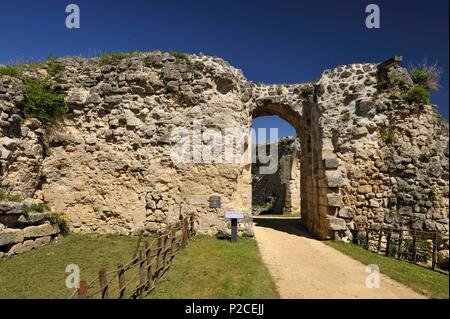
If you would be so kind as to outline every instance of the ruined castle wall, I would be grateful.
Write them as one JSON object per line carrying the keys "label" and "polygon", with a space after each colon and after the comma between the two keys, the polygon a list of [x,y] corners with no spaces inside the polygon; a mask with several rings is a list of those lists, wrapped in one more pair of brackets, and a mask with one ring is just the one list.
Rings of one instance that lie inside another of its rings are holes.
{"label": "ruined castle wall", "polygon": [[341,232],[341,236],[352,238],[350,230],[358,226],[389,227],[435,231],[438,230],[447,240],[448,250],[448,123],[440,119],[435,106],[412,104],[403,101],[400,90],[380,91],[376,86],[379,74],[376,65],[350,65],[326,71],[317,84],[317,105],[321,114],[321,130],[323,145],[324,163],[337,160],[336,179],[339,185],[339,192],[324,192],[321,196],[321,201],[327,204],[330,212],[335,205],[334,215],[330,220],[332,229]]}
{"label": "ruined castle wall", "polygon": [[[294,126],[301,144],[300,161],[301,212],[304,225],[319,238],[351,239],[359,226],[414,228],[439,231],[448,240],[448,124],[440,119],[435,106],[406,103],[400,90],[381,90],[377,86],[380,76],[377,64],[352,64],[325,71],[310,94],[306,94],[309,84],[277,85],[254,84],[246,80],[240,71],[217,58],[195,55],[183,58],[160,52],[132,54],[110,64],[99,59],[59,58],[66,71],[51,78],[65,95],[70,111],[66,118],[52,125],[45,125],[34,119],[25,119],[20,109],[24,96],[23,80],[8,76],[0,76],[0,172],[2,189],[44,201],[54,208],[68,213],[74,232],[106,232],[133,233],[143,227],[149,231],[179,219],[182,215],[195,212],[198,216],[198,230],[212,234],[228,231],[228,222],[223,219],[224,210],[241,210],[249,214],[251,210],[251,164],[248,160],[232,163],[175,163],[170,154],[179,142],[195,136],[191,130],[196,120],[205,127],[223,130],[227,128],[250,128],[252,118],[267,115],[278,115]],[[30,76],[47,76],[46,64],[27,70]],[[221,208],[211,208],[208,203],[211,195],[221,196]],[[239,225],[241,231],[251,234],[251,223],[247,219]],[[202,144],[216,144],[214,138],[206,137]],[[173,135],[177,128],[188,129]],[[392,71],[403,72],[395,65]]]}
{"label": "ruined castle wall", "polygon": [[[241,75],[239,71],[214,58],[193,56],[188,60],[178,60],[170,55],[156,52],[128,57],[113,65],[94,60],[71,58],[61,60],[65,67],[64,75],[55,80],[64,92],[71,111],[70,115],[56,125],[46,126],[34,119],[22,119],[18,106],[24,97],[22,81],[11,77],[1,77],[2,94],[0,101],[2,109],[1,135],[2,141],[2,172],[1,187],[7,191],[35,197],[68,214],[74,232],[116,232],[125,234],[136,231],[141,227],[151,230],[177,220],[184,214],[198,213],[199,231],[213,233],[228,226],[222,217],[225,209],[237,209],[249,212],[251,207],[250,166],[246,164],[184,163],[175,165],[170,156],[174,145],[182,138],[193,137],[193,119],[210,128],[249,128],[251,118],[243,108],[239,83]],[[221,195],[222,207],[218,209],[209,209],[208,200],[211,195]],[[171,135],[178,128],[186,128],[187,132]],[[37,73],[46,73],[43,68]]]}

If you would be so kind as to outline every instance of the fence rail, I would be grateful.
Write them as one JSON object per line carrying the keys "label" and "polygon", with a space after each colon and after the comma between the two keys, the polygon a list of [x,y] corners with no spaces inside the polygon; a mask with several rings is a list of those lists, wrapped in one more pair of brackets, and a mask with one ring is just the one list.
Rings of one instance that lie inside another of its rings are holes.
{"label": "fence rail", "polygon": [[141,299],[153,291],[157,282],[164,276],[171,267],[173,259],[179,250],[185,248],[190,238],[195,235],[195,216],[192,214],[175,225],[171,225],[159,231],[160,235],[149,238],[139,238],[136,252],[131,260],[124,265],[118,263],[117,268],[109,271],[104,268],[100,269],[98,277],[89,282],[81,281],[78,289],[75,289],[69,299],[88,299],[92,298],[109,299]]}
{"label": "fence rail", "polygon": [[445,243],[442,236],[438,231],[426,231],[385,228],[372,228],[362,227],[358,229],[356,239],[357,244],[362,246],[367,249],[379,254],[383,254],[388,257],[392,257],[406,260],[415,264],[420,264],[435,270],[437,265],[438,248]]}

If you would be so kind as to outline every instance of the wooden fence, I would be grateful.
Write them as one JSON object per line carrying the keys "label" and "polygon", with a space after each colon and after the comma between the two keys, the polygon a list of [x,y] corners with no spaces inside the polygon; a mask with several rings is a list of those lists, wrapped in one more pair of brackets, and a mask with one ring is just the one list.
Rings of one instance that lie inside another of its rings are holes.
{"label": "wooden fence", "polygon": [[160,235],[144,238],[140,237],[138,243],[136,252],[131,260],[126,265],[118,264],[116,269],[108,271],[104,268],[100,269],[98,277],[88,283],[85,281],[80,281],[80,287],[73,292],[69,299],[139,299],[143,298],[154,290],[156,284],[170,268],[173,259],[179,250],[185,248],[190,238],[195,235],[194,225],[195,219],[193,214],[175,225],[171,225],[162,230],[158,230]]}
{"label": "wooden fence", "polygon": [[443,244],[443,239],[441,234],[436,231],[428,231],[410,230],[386,228],[382,227],[378,229],[370,228],[358,228],[356,239],[357,244],[362,246],[367,249],[386,256],[409,261],[415,264],[420,264],[429,267],[435,270],[437,263],[437,256],[439,245]]}

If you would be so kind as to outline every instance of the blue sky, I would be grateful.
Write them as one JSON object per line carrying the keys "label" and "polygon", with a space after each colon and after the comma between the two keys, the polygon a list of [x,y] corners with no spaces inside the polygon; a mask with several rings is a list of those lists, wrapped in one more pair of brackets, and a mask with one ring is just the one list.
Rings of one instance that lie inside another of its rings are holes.
{"label": "blue sky", "polygon": [[[247,0],[147,1],[129,0],[125,1],[51,0],[30,1],[18,0],[1,2],[0,13],[0,63],[8,63],[30,59],[40,60],[50,55],[91,55],[95,52],[145,50],[182,51],[190,53],[202,53],[220,56],[242,70],[249,80],[270,83],[291,83],[306,82],[317,79],[324,70],[338,65],[357,62],[381,62],[394,55],[403,55],[405,64],[421,62],[425,57],[431,62],[438,61],[444,71],[441,90],[432,96],[432,102],[438,105],[441,113],[448,119],[449,5],[449,0],[396,0],[350,0],[279,1]],[[65,7],[70,3],[79,4],[81,11],[81,28],[77,30],[65,29]],[[365,6],[371,3],[379,4],[381,11],[381,29],[367,29],[365,25]],[[293,134],[293,129],[287,124],[270,117],[255,120],[254,127],[279,127],[281,136]]]}

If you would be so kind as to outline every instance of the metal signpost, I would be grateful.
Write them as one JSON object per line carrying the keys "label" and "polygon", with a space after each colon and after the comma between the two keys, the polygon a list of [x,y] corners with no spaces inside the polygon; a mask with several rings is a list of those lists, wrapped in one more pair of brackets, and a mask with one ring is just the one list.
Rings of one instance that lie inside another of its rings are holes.
{"label": "metal signpost", "polygon": [[231,220],[231,242],[236,242],[237,240],[237,231],[238,219],[243,219],[244,217],[244,213],[240,211],[226,211],[225,214],[225,218]]}

